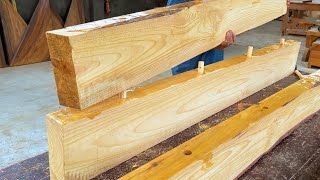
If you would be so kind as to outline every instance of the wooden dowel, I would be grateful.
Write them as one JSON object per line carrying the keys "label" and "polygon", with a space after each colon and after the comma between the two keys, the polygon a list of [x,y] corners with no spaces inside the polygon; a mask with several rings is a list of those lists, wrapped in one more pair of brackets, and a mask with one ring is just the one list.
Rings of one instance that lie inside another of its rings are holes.
{"label": "wooden dowel", "polygon": [[13,6],[15,11],[17,11],[16,0],[12,0],[12,4]]}
{"label": "wooden dowel", "polygon": [[205,66],[203,65],[205,65],[204,61],[199,61],[198,64],[198,73],[202,75],[203,74],[205,70]]}
{"label": "wooden dowel", "polygon": [[251,46],[249,46],[248,49],[247,56],[248,58],[252,58],[253,51],[253,47]]}
{"label": "wooden dowel", "polygon": [[303,79],[305,76],[301,74],[302,73],[298,70],[295,70],[295,74],[301,79]]}
{"label": "wooden dowel", "polygon": [[120,98],[123,99],[127,99],[127,92],[129,91],[124,91],[120,93]]}

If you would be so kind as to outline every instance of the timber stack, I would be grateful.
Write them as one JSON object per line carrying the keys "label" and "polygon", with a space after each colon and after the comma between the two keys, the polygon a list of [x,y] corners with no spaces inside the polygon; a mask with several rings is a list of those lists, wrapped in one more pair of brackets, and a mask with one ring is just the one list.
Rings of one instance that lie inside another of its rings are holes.
{"label": "timber stack", "polygon": [[[239,34],[268,22],[286,13],[286,0],[236,0],[232,1],[216,0],[191,2],[169,7],[161,8],[65,28],[48,32],[47,36],[60,104],[68,107],[47,115],[48,142],[49,146],[50,179],[90,179],[110,169],[195,124],[239,101],[288,76],[294,72],[300,46],[299,42],[282,40],[277,44],[254,51],[252,47],[248,47],[248,53],[207,66],[199,62],[199,69],[190,71],[142,86],[129,91],[128,89],[170,68],[219,45],[224,39],[224,33],[231,28]],[[301,80],[212,128],[128,174],[122,179],[144,179],[151,178],[158,179],[213,178],[226,177],[235,178],[240,175],[305,119],[320,109],[320,71],[309,76],[301,76]]]}

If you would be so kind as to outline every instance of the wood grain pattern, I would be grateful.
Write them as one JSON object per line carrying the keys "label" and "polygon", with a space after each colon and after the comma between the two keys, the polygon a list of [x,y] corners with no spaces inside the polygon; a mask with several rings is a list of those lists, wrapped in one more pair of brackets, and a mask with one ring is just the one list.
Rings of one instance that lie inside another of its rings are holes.
{"label": "wood grain pattern", "polygon": [[27,28],[27,24],[26,23],[22,18],[17,11],[15,11],[12,5],[9,1],[10,0],[1,0],[0,3],[0,13],[3,29],[5,41],[7,54],[8,54],[8,61],[11,62],[14,55],[20,43]]}
{"label": "wood grain pattern", "polygon": [[[210,0],[206,1],[198,1],[169,8],[160,8],[155,11],[143,12],[115,18],[93,22],[60,30],[52,31],[47,33],[51,58],[53,62],[57,85],[59,99],[61,105],[81,109],[87,108],[146,80],[170,68],[219,45],[224,39],[226,32],[231,29],[238,34],[261,25],[282,15],[286,12],[286,0],[281,0]],[[58,72],[66,72],[69,76],[65,77],[65,73]]]}
{"label": "wood grain pattern", "polygon": [[320,86],[314,86],[320,82],[320,70],[318,72],[300,81],[254,105],[238,114],[199,135],[183,144],[151,161],[138,169],[126,175],[121,179],[222,179],[234,179],[238,177],[259,159],[264,154],[270,150],[304,120],[308,117],[317,112],[320,108]]}
{"label": "wood grain pattern", "polygon": [[66,27],[81,24],[85,23],[85,19],[84,8],[83,0],[72,0],[71,4],[67,17],[64,27]]}
{"label": "wood grain pattern", "polygon": [[48,0],[40,0],[34,13],[29,24],[27,29],[17,50],[10,64],[12,66],[20,65],[29,64],[46,61],[50,59],[48,47],[45,33],[50,30],[62,28],[64,26],[60,23],[56,23],[60,21],[57,16],[53,14],[53,12],[50,7],[50,4]]}
{"label": "wood grain pattern", "polygon": [[[237,57],[207,66],[203,75],[198,75],[197,69],[144,86],[128,92],[127,99],[121,99],[116,96],[84,110],[78,110],[71,108],[67,108],[47,116],[51,175],[52,179],[88,179],[111,168],[145,150],[210,116],[269,85],[291,74],[294,70],[298,54],[300,43],[288,41],[283,45],[279,44],[254,52],[253,59],[248,60],[246,55]],[[57,151],[62,145],[63,153]],[[56,137],[61,137],[58,142]]]}

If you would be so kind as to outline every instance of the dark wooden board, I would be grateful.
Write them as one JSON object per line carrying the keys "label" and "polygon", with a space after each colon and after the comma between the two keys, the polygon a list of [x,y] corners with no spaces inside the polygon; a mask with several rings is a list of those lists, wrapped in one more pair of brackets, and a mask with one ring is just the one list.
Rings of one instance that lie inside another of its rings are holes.
{"label": "dark wooden board", "polygon": [[3,33],[2,28],[1,19],[1,15],[0,18],[0,68],[6,67],[7,66],[6,61],[6,59],[4,51],[4,47],[2,39],[3,39],[2,34]]}
{"label": "dark wooden board", "polygon": [[[250,169],[240,178],[245,179],[315,179],[320,178],[320,165],[319,161],[320,157],[320,111],[310,118],[272,150],[271,152],[264,156]],[[138,155],[116,167],[98,176],[94,179],[116,179],[139,167],[158,156],[170,150],[204,131],[209,128],[223,121],[284,88],[297,81],[298,79],[294,74],[284,79],[239,102],[203,121],[195,125],[157,145]],[[0,171],[0,179],[49,179],[48,154],[46,153],[13,165]]]}
{"label": "dark wooden board", "polygon": [[27,24],[26,23],[21,17],[17,11],[15,11],[12,5],[9,1],[10,0],[1,0],[0,3],[0,12],[1,20],[3,28],[5,42],[7,54],[8,54],[8,60],[10,63],[18,47],[27,28]]}
{"label": "dark wooden board", "polygon": [[3,48],[3,46],[1,38],[1,33],[0,35],[0,68],[5,67],[6,67],[6,63],[5,56]]}
{"label": "dark wooden board", "polygon": [[46,61],[50,59],[48,47],[45,33],[50,30],[62,28],[62,24],[56,23],[59,22],[58,16],[54,14],[50,7],[50,2],[47,0],[40,0],[30,22],[27,29],[17,50],[10,64],[12,66],[20,65],[29,64]]}
{"label": "dark wooden board", "polygon": [[65,27],[81,24],[85,23],[84,5],[83,0],[72,0],[71,5],[69,9],[68,15],[65,22]]}

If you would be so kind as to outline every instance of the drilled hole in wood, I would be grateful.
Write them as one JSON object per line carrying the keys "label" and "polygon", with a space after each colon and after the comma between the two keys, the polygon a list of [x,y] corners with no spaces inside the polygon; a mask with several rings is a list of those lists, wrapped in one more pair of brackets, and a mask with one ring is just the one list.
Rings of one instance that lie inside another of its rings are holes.
{"label": "drilled hole in wood", "polygon": [[192,151],[188,150],[185,150],[184,152],[185,156],[186,154],[187,156],[192,154]]}

